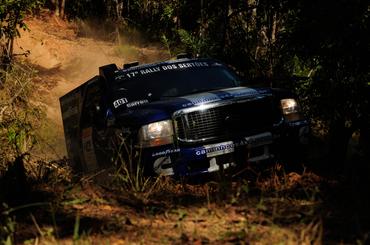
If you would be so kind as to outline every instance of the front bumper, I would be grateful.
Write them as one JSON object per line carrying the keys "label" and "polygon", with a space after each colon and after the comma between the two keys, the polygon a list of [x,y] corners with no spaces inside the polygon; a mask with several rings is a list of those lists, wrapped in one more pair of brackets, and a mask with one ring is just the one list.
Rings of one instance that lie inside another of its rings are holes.
{"label": "front bumper", "polygon": [[177,147],[170,145],[154,148],[143,149],[142,153],[143,155],[142,159],[146,169],[152,169],[151,174],[162,175],[189,176],[205,173],[210,173],[231,167],[237,165],[237,162],[256,162],[272,158],[273,156],[270,151],[270,147],[273,142],[273,134],[270,132],[264,132],[256,135],[242,137],[227,141],[218,142],[196,146],[181,147]]}

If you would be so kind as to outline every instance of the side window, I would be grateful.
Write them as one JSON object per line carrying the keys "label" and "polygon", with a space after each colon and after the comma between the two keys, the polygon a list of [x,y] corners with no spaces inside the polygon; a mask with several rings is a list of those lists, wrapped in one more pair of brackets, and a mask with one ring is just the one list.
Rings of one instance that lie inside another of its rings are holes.
{"label": "side window", "polygon": [[96,78],[91,79],[87,86],[84,98],[82,118],[81,117],[82,128],[85,128],[93,126],[97,127],[99,129],[104,127],[105,121],[105,110],[106,112],[105,104],[102,97],[103,95],[103,90],[101,81],[98,77],[94,77]]}

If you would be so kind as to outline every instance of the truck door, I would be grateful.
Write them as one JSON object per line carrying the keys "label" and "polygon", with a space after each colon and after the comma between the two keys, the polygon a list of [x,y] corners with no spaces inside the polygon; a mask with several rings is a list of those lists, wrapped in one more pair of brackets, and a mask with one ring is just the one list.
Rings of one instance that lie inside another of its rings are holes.
{"label": "truck door", "polygon": [[81,121],[80,120],[81,126],[81,137],[82,153],[84,161],[84,167],[85,171],[90,172],[99,169],[99,160],[100,156],[97,154],[99,151],[96,146],[95,142],[98,131],[103,129],[105,125],[105,115],[106,107],[102,99],[103,94],[103,90],[102,83],[98,76],[90,80],[87,85],[85,92],[84,100],[82,108]]}

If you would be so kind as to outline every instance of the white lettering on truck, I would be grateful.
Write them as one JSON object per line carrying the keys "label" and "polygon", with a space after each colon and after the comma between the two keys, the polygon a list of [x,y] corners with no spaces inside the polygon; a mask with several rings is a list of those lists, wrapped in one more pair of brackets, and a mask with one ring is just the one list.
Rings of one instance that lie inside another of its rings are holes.
{"label": "white lettering on truck", "polygon": [[113,102],[114,107],[117,108],[122,105],[123,105],[128,102],[126,98],[122,98],[120,99],[119,99]]}

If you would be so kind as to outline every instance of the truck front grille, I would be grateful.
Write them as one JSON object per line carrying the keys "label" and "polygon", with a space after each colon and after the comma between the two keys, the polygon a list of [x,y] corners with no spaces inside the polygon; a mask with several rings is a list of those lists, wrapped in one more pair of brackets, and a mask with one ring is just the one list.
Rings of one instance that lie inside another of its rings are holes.
{"label": "truck front grille", "polygon": [[189,143],[196,142],[206,142],[218,139],[229,138],[252,135],[270,129],[273,122],[272,104],[270,98],[264,98],[251,101],[247,101],[242,103],[237,102],[229,104],[216,104],[212,107],[205,109],[199,108],[189,112],[179,113],[174,117],[177,137],[180,142],[185,142]]}

